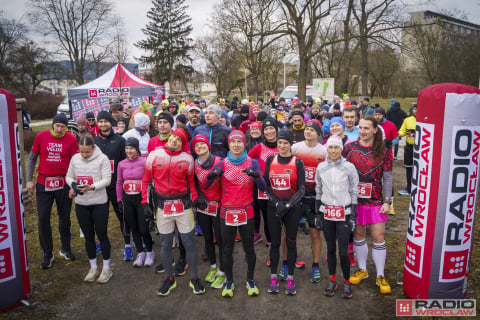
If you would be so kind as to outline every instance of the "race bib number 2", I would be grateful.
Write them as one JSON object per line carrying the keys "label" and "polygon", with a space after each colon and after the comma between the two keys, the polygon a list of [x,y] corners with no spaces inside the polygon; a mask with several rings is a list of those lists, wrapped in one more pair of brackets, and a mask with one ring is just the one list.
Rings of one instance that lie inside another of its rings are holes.
{"label": "race bib number 2", "polygon": [[45,180],[45,191],[54,191],[62,189],[64,186],[64,178],[62,177],[46,177]]}
{"label": "race bib number 2", "polygon": [[247,214],[245,209],[242,209],[238,210],[228,210],[226,211],[225,220],[225,224],[229,226],[238,226],[247,224]]}

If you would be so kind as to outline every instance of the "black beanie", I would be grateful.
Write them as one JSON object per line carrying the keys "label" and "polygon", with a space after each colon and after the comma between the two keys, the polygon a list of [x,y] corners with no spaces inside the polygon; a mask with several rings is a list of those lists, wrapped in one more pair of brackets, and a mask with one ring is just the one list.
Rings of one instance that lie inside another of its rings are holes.
{"label": "black beanie", "polygon": [[317,132],[318,136],[322,136],[322,131],[320,125],[315,121],[309,121],[306,125],[306,127],[310,127],[314,129]]}
{"label": "black beanie", "polygon": [[137,138],[133,137],[129,137],[126,141],[125,146],[128,146],[133,147],[137,150],[139,157],[141,154],[139,147],[139,140]]}
{"label": "black beanie", "polygon": [[173,128],[174,122],[174,120],[172,115],[168,112],[163,111],[165,112],[160,113],[158,117],[157,118],[157,122],[162,119],[168,121]]}
{"label": "black beanie", "polygon": [[113,125],[114,120],[110,112],[103,110],[104,111],[100,111],[97,116],[97,122],[99,122],[101,120],[105,120],[109,122]]}
{"label": "black beanie", "polygon": [[250,108],[249,107],[248,105],[244,105],[241,109],[240,113],[249,113]]}
{"label": "black beanie", "polygon": [[91,118],[95,119],[95,116],[93,112],[88,112],[87,111],[86,116],[87,121],[89,119],[93,119]]}
{"label": "black beanie", "polygon": [[291,132],[287,130],[283,130],[278,133],[277,141],[281,139],[286,140],[291,144],[289,145],[293,145],[293,136]]}
{"label": "black beanie", "polygon": [[264,131],[266,127],[271,126],[275,128],[276,132],[278,132],[278,124],[276,120],[272,117],[269,116],[263,120],[262,127],[262,131]]}
{"label": "black beanie", "polygon": [[257,115],[257,121],[262,122],[268,117],[268,114],[266,112],[262,111],[260,111]]}
{"label": "black beanie", "polygon": [[52,125],[56,123],[61,123],[65,125],[66,126],[68,126],[68,120],[66,116],[67,115],[60,113],[62,114],[58,114],[53,118]]}
{"label": "black beanie", "polygon": [[386,117],[386,113],[384,109],[380,107],[376,107],[378,108],[375,108],[375,113],[379,113],[383,115],[383,117]]}

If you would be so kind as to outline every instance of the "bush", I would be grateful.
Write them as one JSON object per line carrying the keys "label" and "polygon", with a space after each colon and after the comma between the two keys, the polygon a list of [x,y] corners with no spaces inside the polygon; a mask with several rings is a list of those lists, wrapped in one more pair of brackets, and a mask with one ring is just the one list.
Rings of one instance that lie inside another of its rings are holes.
{"label": "bush", "polygon": [[26,109],[31,115],[33,120],[37,120],[48,119],[53,118],[56,114],[57,108],[60,103],[64,98],[61,96],[54,96],[47,94],[36,94],[31,98],[27,100]]}
{"label": "bush", "polygon": [[37,131],[25,130],[23,131],[24,145],[24,151],[28,153],[29,153],[33,145],[34,140],[38,132]]}

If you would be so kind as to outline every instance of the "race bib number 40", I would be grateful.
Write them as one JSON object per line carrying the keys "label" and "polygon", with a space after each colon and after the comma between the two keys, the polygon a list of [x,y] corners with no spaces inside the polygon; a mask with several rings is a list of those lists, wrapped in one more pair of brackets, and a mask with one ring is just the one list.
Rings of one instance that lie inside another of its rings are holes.
{"label": "race bib number 40", "polygon": [[242,209],[238,210],[228,210],[226,211],[225,220],[226,225],[231,226],[238,226],[247,224],[247,214],[245,209]]}
{"label": "race bib number 40", "polygon": [[325,219],[335,221],[345,221],[345,208],[342,206],[329,205],[325,205],[325,209],[324,214]]}
{"label": "race bib number 40", "polygon": [[272,189],[279,190],[289,190],[290,188],[290,175],[286,174],[274,174],[270,176],[270,181],[272,188]]}
{"label": "race bib number 40", "polygon": [[183,203],[179,200],[166,200],[165,202],[164,200],[164,205],[163,214],[166,216],[175,216],[182,215],[184,212],[184,208]]}
{"label": "race bib number 40", "polygon": [[372,190],[372,184],[370,183],[365,183],[359,182],[358,185],[358,198],[371,198]]}
{"label": "race bib number 40", "polygon": [[64,186],[64,178],[62,177],[46,177],[45,180],[45,191],[54,191],[62,189]]}
{"label": "race bib number 40", "polygon": [[142,190],[142,181],[140,180],[125,180],[123,184],[123,188],[124,192],[128,195],[134,195],[139,194]]}
{"label": "race bib number 40", "polygon": [[93,183],[93,176],[77,176],[76,179],[77,184],[80,185],[92,185]]}

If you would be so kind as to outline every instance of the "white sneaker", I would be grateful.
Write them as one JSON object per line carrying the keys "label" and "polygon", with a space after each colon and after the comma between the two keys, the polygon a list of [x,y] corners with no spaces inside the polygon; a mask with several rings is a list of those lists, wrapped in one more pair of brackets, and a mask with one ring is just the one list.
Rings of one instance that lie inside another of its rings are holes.
{"label": "white sneaker", "polygon": [[151,251],[146,253],[146,259],[144,265],[146,267],[150,267],[154,265],[155,254],[154,251]]}
{"label": "white sneaker", "polygon": [[112,276],[113,274],[111,270],[112,269],[103,269],[100,275],[97,280],[97,283],[103,283],[101,284],[107,283]]}
{"label": "white sneaker", "polygon": [[144,265],[145,259],[145,252],[141,252],[139,253],[138,253],[136,258],[133,264],[134,267],[142,267]]}
{"label": "white sneaker", "polygon": [[97,267],[91,267],[88,272],[84,279],[85,282],[89,282],[91,283],[95,281],[99,273]]}

